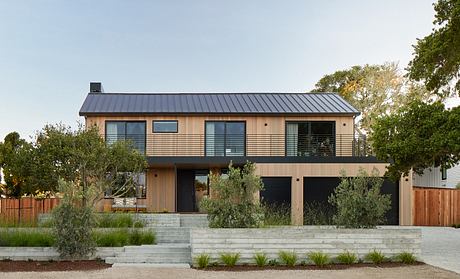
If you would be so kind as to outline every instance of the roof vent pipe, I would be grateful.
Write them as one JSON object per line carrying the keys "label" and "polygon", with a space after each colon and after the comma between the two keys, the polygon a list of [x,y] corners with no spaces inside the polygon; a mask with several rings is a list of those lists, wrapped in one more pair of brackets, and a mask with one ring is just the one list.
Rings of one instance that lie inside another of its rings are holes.
{"label": "roof vent pipe", "polygon": [[103,87],[101,82],[90,82],[90,93],[103,93],[104,91]]}

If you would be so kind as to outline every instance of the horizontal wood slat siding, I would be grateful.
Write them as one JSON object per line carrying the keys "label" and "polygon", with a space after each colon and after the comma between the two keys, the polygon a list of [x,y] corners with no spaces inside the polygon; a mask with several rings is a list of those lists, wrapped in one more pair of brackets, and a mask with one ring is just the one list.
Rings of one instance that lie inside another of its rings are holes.
{"label": "horizontal wood slat siding", "polygon": [[460,223],[460,190],[454,189],[441,189],[427,188],[413,187],[414,194],[413,221],[413,225],[422,226],[449,226]]}
{"label": "horizontal wood slat siding", "polygon": [[59,199],[55,198],[39,199],[28,197],[27,198],[15,199],[0,199],[0,221],[10,223],[20,223],[18,222],[35,223],[37,220],[39,214],[44,213],[49,213],[53,208],[59,204]]}

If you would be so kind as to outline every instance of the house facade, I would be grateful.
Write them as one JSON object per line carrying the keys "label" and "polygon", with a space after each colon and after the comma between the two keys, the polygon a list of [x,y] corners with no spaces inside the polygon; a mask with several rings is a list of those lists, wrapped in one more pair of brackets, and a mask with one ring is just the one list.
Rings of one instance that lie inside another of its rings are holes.
{"label": "house facade", "polygon": [[[265,187],[259,197],[268,203],[282,203],[290,205],[292,224],[302,225],[305,203],[316,201],[327,202],[327,198],[339,182],[342,170],[349,176],[355,176],[361,167],[370,173],[375,167],[383,176],[386,165],[368,153],[368,143],[364,137],[355,135],[354,120],[359,112],[339,96],[331,93],[104,93],[100,83],[93,83],[80,111],[80,115],[85,117],[86,126],[96,125],[108,143],[120,140],[131,140],[139,151],[145,154],[149,166],[145,173],[138,176],[139,187],[135,194],[139,203],[145,206],[149,212],[199,212],[199,201],[206,195],[212,195],[207,176],[211,172],[224,175],[230,162],[237,167],[248,161],[256,163],[256,173],[262,177]],[[411,178],[406,178],[396,183],[386,180],[382,191],[392,195],[392,208],[387,217],[389,224],[411,225]],[[108,198],[100,208],[110,206],[112,201]]]}

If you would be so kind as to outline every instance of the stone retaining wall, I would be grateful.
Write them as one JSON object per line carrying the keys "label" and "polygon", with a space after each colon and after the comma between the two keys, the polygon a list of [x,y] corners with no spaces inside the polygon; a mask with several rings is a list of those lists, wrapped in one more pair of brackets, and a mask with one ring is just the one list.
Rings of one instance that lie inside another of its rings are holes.
{"label": "stone retaining wall", "polygon": [[300,260],[305,260],[307,254],[314,251],[321,251],[333,257],[345,251],[356,253],[361,258],[370,251],[377,250],[390,257],[403,252],[410,252],[417,256],[421,255],[421,232],[420,228],[400,227],[385,227],[374,229],[339,229],[331,227],[303,226],[305,227],[287,227],[252,229],[191,229],[191,247],[192,259],[201,254],[208,254],[213,261],[218,260],[221,253],[240,253],[240,263],[254,263],[253,257],[255,253],[263,252],[271,259],[277,259],[279,250],[295,252]]}
{"label": "stone retaining wall", "polygon": [[[39,261],[43,261],[56,260],[54,261],[62,260],[59,256],[59,254],[54,247],[0,247],[0,260],[26,261],[29,260]],[[125,247],[102,247],[97,249],[95,253],[90,259],[101,259],[103,260],[107,257],[114,257],[117,252],[122,252]]]}

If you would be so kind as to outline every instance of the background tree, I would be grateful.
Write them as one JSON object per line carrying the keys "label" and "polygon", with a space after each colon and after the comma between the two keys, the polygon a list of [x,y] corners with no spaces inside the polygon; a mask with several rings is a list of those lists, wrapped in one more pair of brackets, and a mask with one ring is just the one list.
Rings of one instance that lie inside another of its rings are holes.
{"label": "background tree", "polygon": [[386,63],[382,65],[374,65],[354,66],[348,69],[337,71],[332,74],[326,75],[319,80],[312,92],[336,92],[361,112],[357,125],[363,133],[369,133],[375,118],[378,116],[389,114],[413,100],[421,100],[426,101],[430,99],[430,94],[422,85],[412,82],[403,76],[396,63]]}
{"label": "background tree", "polygon": [[409,64],[408,70],[410,78],[417,81],[424,81],[426,88],[434,94],[444,97],[459,94],[460,90],[460,78],[459,80],[460,69],[460,0],[440,0],[434,4],[435,13],[435,19],[433,23],[435,27],[430,35],[418,40],[414,48],[415,56]]}
{"label": "background tree", "polygon": [[399,179],[402,174],[408,174],[411,169],[421,175],[426,168],[442,166],[449,168],[460,161],[460,106],[447,111],[441,102],[436,102],[431,104],[427,104],[420,101],[416,101],[400,109],[398,112],[391,115],[379,117],[373,127],[373,132],[371,136],[371,140],[373,145],[373,150],[376,154],[377,158],[390,162],[387,173],[395,179]]}

